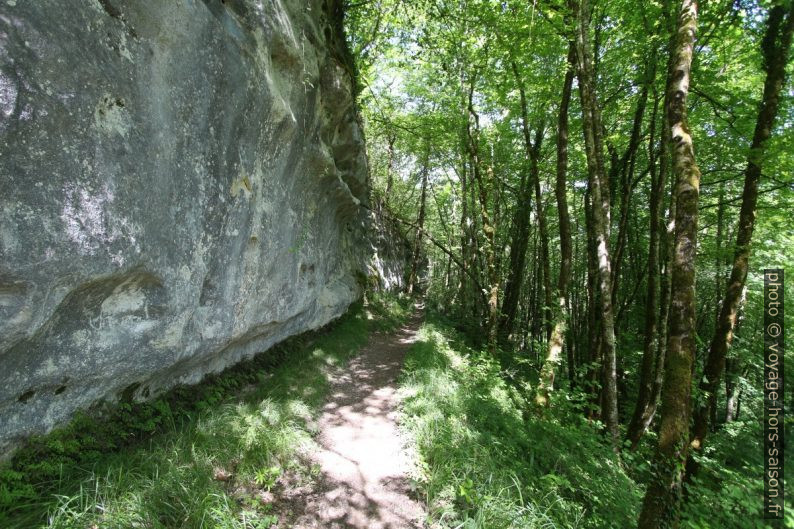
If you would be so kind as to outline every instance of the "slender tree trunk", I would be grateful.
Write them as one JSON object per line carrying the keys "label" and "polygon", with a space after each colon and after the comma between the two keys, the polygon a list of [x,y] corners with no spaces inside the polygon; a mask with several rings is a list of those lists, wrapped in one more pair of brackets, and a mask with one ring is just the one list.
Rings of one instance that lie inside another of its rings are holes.
{"label": "slender tree trunk", "polygon": [[510,261],[507,278],[505,284],[499,332],[500,341],[505,343],[512,332],[515,320],[518,303],[523,283],[529,232],[529,228],[531,205],[531,183],[539,178],[539,159],[544,130],[543,123],[537,127],[534,141],[532,140],[528,118],[528,105],[525,90],[516,64],[512,61],[511,65],[520,96],[522,125],[526,155],[529,161],[529,179],[526,173],[522,173],[519,186],[518,201],[513,226],[510,248]]}
{"label": "slender tree trunk", "polygon": [[[542,318],[544,331],[543,336],[544,340],[548,340],[551,332],[551,323],[552,293],[549,251],[549,242],[548,229],[545,211],[545,206],[541,195],[540,176],[539,170],[535,170],[534,182],[536,211],[540,241],[540,246],[541,252],[540,257],[542,265],[543,279],[543,299]],[[532,162],[535,167],[539,167],[539,160],[537,159]]]}
{"label": "slender tree trunk", "polygon": [[[656,361],[659,349],[658,342],[658,293],[657,276],[659,269],[659,233],[661,226],[665,172],[657,169],[653,154],[657,99],[654,108],[649,145],[649,155],[651,159],[651,178],[649,231],[650,235],[647,268],[647,283],[644,348],[640,374],[640,379],[638,395],[633,416],[628,428],[627,437],[634,448],[648,427],[652,418],[650,401],[653,395]],[[661,126],[665,130],[666,118]],[[663,133],[662,144],[665,145]]]}
{"label": "slender tree trunk", "polygon": [[[670,162],[667,112],[669,88],[671,80],[670,70],[673,66],[673,51],[675,46],[674,17],[669,15],[670,9],[669,3],[665,2],[664,11],[668,16],[668,26],[671,36],[668,46],[668,56],[665,91],[662,116],[662,133],[659,141],[658,162],[658,178],[659,188],[656,232],[657,234],[657,251],[659,261],[653,275],[659,274],[659,292],[658,313],[652,315],[656,321],[654,342],[649,341],[651,323],[647,320],[652,314],[646,314],[646,331],[643,361],[643,371],[651,349],[655,350],[650,373],[650,388],[647,394],[639,396],[637,406],[626,437],[632,441],[632,449],[636,449],[640,439],[651,425],[656,413],[663,383],[668,331],[668,323],[671,289],[671,272],[673,264],[673,253],[671,249],[675,235],[676,199],[675,192],[677,180],[674,174],[671,184],[670,199],[667,220],[662,215],[663,199],[666,193],[665,188],[670,167]],[[644,370],[641,380],[647,382]],[[651,268],[647,268],[650,279]],[[636,419],[638,413],[642,414]],[[640,393],[643,389],[641,384]]]}
{"label": "slender tree trunk", "polygon": [[[572,260],[573,270],[573,284],[580,288],[569,288],[570,298],[570,339],[568,343],[569,347],[568,370],[569,380],[571,388],[577,387],[576,370],[582,363],[582,338],[587,316],[583,311],[586,307],[586,297],[582,300],[586,292],[586,277],[585,272],[586,266],[576,265],[582,262],[580,250],[580,237],[576,236],[572,238],[574,243]],[[573,207],[574,234],[579,234],[579,216],[576,211],[576,202],[574,198]]]}
{"label": "slender tree trunk", "polygon": [[[474,78],[470,87],[468,105],[469,113],[468,128],[468,144],[469,152],[472,163],[472,171],[477,184],[483,234],[485,241],[485,264],[489,290],[488,295],[488,312],[487,339],[488,347],[491,352],[496,351],[499,316],[498,294],[499,288],[499,281],[495,255],[495,230],[488,211],[488,189],[482,176],[479,148],[479,117],[474,109],[473,96],[475,82]],[[492,172],[487,170],[488,175],[492,177]]]}
{"label": "slender tree trunk", "polygon": [[[648,273],[644,345],[638,396],[633,416],[627,431],[627,438],[631,443],[632,449],[636,448],[641,438],[649,427],[655,415],[663,380],[667,333],[667,320],[670,295],[670,270],[672,266],[672,253],[669,248],[674,236],[675,214],[675,181],[672,187],[669,221],[665,223],[662,212],[669,164],[668,157],[669,138],[667,132],[669,126],[667,112],[674,55],[675,37],[672,24],[674,20],[669,14],[669,4],[665,3],[664,10],[671,35],[667,48],[668,56],[662,117],[662,133],[659,141],[658,160],[658,177],[654,183],[656,163],[651,162],[651,175],[652,179],[650,213],[650,236],[647,275]],[[649,146],[649,159],[655,159],[652,150]],[[661,269],[659,277],[657,298],[657,277]]]}
{"label": "slender tree trunk", "polygon": [[469,230],[468,193],[468,176],[464,144],[461,140],[461,165],[460,178],[461,194],[460,192],[461,202],[460,234],[461,254],[461,259],[464,268],[461,270],[458,296],[461,304],[461,314],[466,314],[467,308],[469,304],[469,281],[467,275],[470,271],[470,254],[471,244],[469,234]]}
{"label": "slender tree trunk", "polygon": [[[588,389],[590,393],[590,402],[596,406],[599,401],[600,391],[597,391],[597,385],[600,380],[601,371],[599,365],[601,361],[600,348],[600,322],[598,318],[599,302],[595,236],[591,227],[593,223],[592,216],[593,207],[591,194],[588,189],[583,199],[584,207],[586,242],[584,251],[587,264],[586,276],[587,294],[587,321],[586,348],[587,354],[586,361],[589,365],[587,371],[586,377]],[[587,415],[591,418],[597,418],[600,412],[594,409]]]}
{"label": "slender tree trunk", "polygon": [[724,189],[724,182],[721,182],[719,187],[718,198],[717,223],[715,262],[715,331],[719,324],[719,320],[721,304],[723,292],[722,284],[723,268],[723,241],[725,209],[726,204],[724,198],[725,194]]}
{"label": "slender tree trunk", "polygon": [[396,136],[392,134],[390,134],[387,139],[387,166],[386,171],[387,175],[386,198],[390,197],[393,185],[393,178],[394,156],[395,155],[394,148]]}
{"label": "slender tree trunk", "polygon": [[[546,360],[542,368],[538,393],[536,399],[538,405],[549,406],[549,392],[553,390],[556,367],[560,361],[565,341],[567,314],[569,303],[568,286],[570,281],[572,258],[572,239],[567,200],[568,134],[568,115],[574,74],[575,54],[574,44],[572,42],[569,46],[568,67],[564,80],[558,120],[556,178],[555,189],[559,221],[561,260],[557,289],[558,304],[554,313],[553,327],[548,343]],[[569,377],[573,382],[573,356],[569,353]],[[568,352],[573,352],[569,343]]]}
{"label": "slender tree trunk", "polygon": [[748,370],[747,366],[743,369],[740,376],[735,365],[737,361],[734,359],[727,359],[726,370],[726,407],[725,422],[728,423],[732,422],[738,418],[739,404],[742,392],[738,382],[739,376],[746,377]]}
{"label": "slender tree trunk", "polygon": [[[671,306],[672,274],[674,260],[675,222],[677,211],[677,199],[675,192],[678,182],[677,175],[673,174],[671,186],[670,201],[668,216],[663,229],[661,230],[662,238],[660,252],[662,258],[663,268],[660,275],[660,293],[658,334],[659,332],[658,349],[654,370],[655,375],[651,397],[647,414],[648,425],[653,419],[660,399],[664,378],[664,370],[669,332],[669,319]],[[661,159],[660,171],[670,172],[669,155],[665,152]]]}
{"label": "slender tree trunk", "polygon": [[583,116],[583,125],[589,180],[589,186],[592,198],[592,222],[590,228],[593,232],[596,242],[601,320],[601,345],[603,349],[604,372],[603,403],[602,419],[615,449],[619,450],[619,428],[618,423],[614,318],[612,302],[611,269],[609,247],[609,212],[610,204],[609,189],[603,157],[602,121],[596,97],[592,52],[589,40],[589,19],[590,15],[589,0],[581,0],[581,6],[577,15],[578,21],[576,39],[577,75],[579,80],[579,91]]}
{"label": "slender tree trunk", "polygon": [[751,241],[755,223],[759,181],[761,177],[763,156],[779,108],[780,96],[785,80],[785,71],[794,28],[794,1],[787,9],[781,5],[774,6],[769,13],[766,33],[762,42],[763,64],[766,75],[763,94],[747,164],[733,265],[716,328],[709,350],[703,379],[700,388],[704,396],[696,409],[691,441],[691,447],[695,450],[701,450],[708,432],[711,411],[716,409],[716,394],[725,364],[726,355],[732,343],[734,330],[748,271]]}
{"label": "slender tree trunk", "polygon": [[612,299],[613,305],[617,306],[617,295],[620,279],[620,275],[628,234],[631,198],[636,182],[634,182],[634,172],[636,164],[636,154],[640,145],[643,120],[647,104],[649,90],[655,79],[656,73],[656,51],[654,48],[652,58],[646,66],[642,81],[642,86],[635,111],[629,144],[620,166],[621,186],[620,218],[618,224],[618,231],[616,249],[614,253],[612,276]]}
{"label": "slender tree trunk", "polygon": [[700,174],[695,158],[693,144],[687,121],[686,105],[697,24],[697,2],[693,0],[682,0],[679,17],[671,80],[669,85],[667,114],[672,142],[673,167],[677,178],[676,194],[678,199],[673,270],[672,306],[661,408],[662,412],[657,450],[655,458],[655,472],[647,489],[639,520],[639,529],[678,527],[680,498],[682,490],[683,466],[687,457],[692,369],[696,347],[695,324],[695,259],[696,255]]}
{"label": "slender tree trunk", "polygon": [[[458,288],[458,297],[460,301],[459,314],[464,321],[468,320],[471,311],[476,311],[480,293],[474,293],[473,297],[471,291],[473,287],[470,276],[474,271],[472,264],[472,249],[470,213],[468,205],[468,189],[470,182],[468,167],[468,121],[466,75],[467,61],[464,60],[461,48],[455,56],[458,91],[456,128],[458,136],[457,150],[460,167],[459,179],[460,183],[460,198],[461,206],[460,229],[461,259],[462,266]],[[460,17],[458,21],[460,25],[460,30],[465,33],[467,21],[465,17]],[[465,3],[461,0],[458,3],[458,12],[462,13],[465,8]]]}
{"label": "slender tree trunk", "polygon": [[417,225],[414,243],[411,268],[408,286],[408,294],[413,294],[415,289],[418,276],[419,263],[421,258],[421,248],[422,238],[424,231],[424,225],[426,213],[426,201],[428,180],[430,151],[430,140],[428,136],[426,140],[425,153],[425,158],[420,177],[421,181],[420,207],[417,221]]}

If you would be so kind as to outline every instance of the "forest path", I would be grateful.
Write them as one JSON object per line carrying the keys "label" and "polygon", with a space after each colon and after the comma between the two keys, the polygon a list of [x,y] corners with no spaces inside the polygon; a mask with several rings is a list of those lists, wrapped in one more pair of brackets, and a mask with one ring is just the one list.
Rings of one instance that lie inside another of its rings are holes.
{"label": "forest path", "polygon": [[313,455],[313,462],[321,469],[318,478],[309,490],[297,489],[287,493],[286,500],[292,512],[290,527],[298,529],[320,528],[337,529],[401,529],[422,527],[425,514],[423,506],[409,495],[410,488],[407,476],[410,460],[399,432],[397,420],[400,399],[396,381],[401,371],[405,355],[416,339],[422,316],[417,310],[406,324],[396,331],[372,334],[368,344],[344,367],[332,373],[329,396],[318,422],[320,450]]}

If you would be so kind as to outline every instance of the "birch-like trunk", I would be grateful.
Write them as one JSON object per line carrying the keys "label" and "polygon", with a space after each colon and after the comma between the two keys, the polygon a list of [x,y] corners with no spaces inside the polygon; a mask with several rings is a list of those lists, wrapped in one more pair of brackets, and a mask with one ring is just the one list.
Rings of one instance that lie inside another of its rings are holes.
{"label": "birch-like trunk", "polygon": [[667,353],[665,361],[665,375],[661,398],[661,418],[658,443],[654,464],[655,471],[647,489],[639,520],[639,529],[677,527],[682,490],[683,468],[687,456],[689,427],[692,368],[696,349],[695,291],[695,261],[697,245],[698,209],[700,174],[695,158],[693,141],[688,127],[686,106],[697,25],[698,8],[696,0],[682,0],[668,88],[668,103],[667,112],[672,150],[673,169],[677,180],[675,192],[677,199],[675,242],[672,275],[671,305]]}
{"label": "birch-like trunk", "polygon": [[612,302],[612,278],[609,247],[609,221],[610,194],[603,156],[602,120],[596,97],[592,50],[590,45],[589,30],[590,9],[588,0],[582,0],[579,6],[574,2],[572,7],[577,11],[576,52],[577,76],[579,80],[579,91],[583,117],[583,126],[590,192],[592,199],[592,221],[588,227],[592,232],[595,242],[601,325],[601,346],[603,361],[602,419],[616,451],[619,449],[619,428],[618,424],[614,316]]}

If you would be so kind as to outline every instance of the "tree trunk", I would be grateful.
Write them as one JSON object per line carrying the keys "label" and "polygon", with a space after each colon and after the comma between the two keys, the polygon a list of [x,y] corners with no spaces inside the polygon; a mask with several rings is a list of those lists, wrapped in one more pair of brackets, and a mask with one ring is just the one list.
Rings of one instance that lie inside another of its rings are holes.
{"label": "tree trunk", "polygon": [[426,200],[429,169],[430,147],[429,136],[426,140],[426,147],[425,158],[420,177],[421,181],[420,207],[418,215],[416,232],[414,242],[411,268],[408,285],[408,294],[413,294],[418,280],[418,274],[419,262],[421,258],[421,248],[422,238],[424,231],[424,224],[426,213]]}
{"label": "tree trunk", "polygon": [[589,25],[590,9],[588,0],[581,0],[581,7],[573,5],[578,20],[576,38],[577,76],[579,80],[579,91],[583,116],[583,124],[590,190],[592,198],[592,222],[589,227],[596,241],[596,251],[598,271],[601,326],[601,345],[603,353],[603,367],[604,375],[602,419],[616,451],[619,449],[619,433],[617,403],[616,361],[613,306],[612,302],[611,269],[609,247],[609,207],[610,202],[609,189],[603,157],[602,119],[596,97],[592,52],[589,40]]}
{"label": "tree trunk", "polygon": [[733,265],[716,328],[710,347],[702,381],[700,387],[704,397],[696,408],[691,441],[691,447],[695,450],[700,450],[708,433],[711,411],[716,409],[716,394],[725,364],[726,355],[731,345],[738,311],[747,276],[751,241],[755,223],[759,181],[761,177],[763,156],[779,108],[780,96],[785,80],[785,70],[794,27],[794,1],[787,10],[781,5],[773,7],[769,13],[766,33],[762,42],[763,64],[766,75],[763,94],[747,164]]}
{"label": "tree trunk", "polygon": [[[478,195],[482,224],[482,229],[485,241],[485,264],[488,283],[488,309],[487,340],[488,348],[492,353],[496,352],[499,308],[498,301],[499,281],[495,255],[495,228],[492,223],[488,211],[488,190],[482,175],[479,148],[479,117],[474,109],[473,96],[475,79],[471,81],[468,104],[469,116],[467,129],[469,153],[472,165],[472,172],[478,188]],[[492,177],[491,170],[486,172]]]}
{"label": "tree trunk", "polygon": [[394,146],[396,139],[396,135],[390,134],[387,140],[387,165],[386,169],[387,177],[386,193],[385,198],[390,197],[393,185],[393,178],[394,156],[395,155]]}
{"label": "tree trunk", "polygon": [[[592,198],[589,190],[583,196],[586,238],[586,243],[584,251],[587,264],[586,276],[587,294],[587,308],[586,345],[585,349],[587,353],[586,360],[588,367],[586,375],[586,383],[590,396],[590,402],[595,405],[599,402],[599,391],[595,391],[600,379],[600,369],[597,365],[601,362],[600,349],[598,309],[599,303],[596,252],[596,241],[591,227],[593,222],[592,217]],[[598,418],[599,412],[596,408],[587,413],[590,418]]]}
{"label": "tree trunk", "polygon": [[692,370],[696,346],[695,325],[695,259],[696,255],[700,174],[695,158],[693,144],[687,121],[686,105],[697,24],[697,0],[682,0],[677,30],[677,37],[669,86],[667,114],[672,142],[673,167],[677,178],[676,194],[677,198],[675,245],[672,275],[672,305],[661,407],[661,419],[654,474],[647,489],[639,520],[639,528],[674,528],[678,526],[679,507],[682,488],[682,471],[687,455]]}
{"label": "tree trunk", "polygon": [[749,368],[745,367],[740,374],[737,365],[737,359],[726,358],[726,376],[725,380],[726,398],[725,423],[730,423],[738,418],[738,407],[741,391],[738,381],[739,377],[745,377]]}
{"label": "tree trunk", "polygon": [[[555,191],[559,221],[561,260],[557,289],[558,305],[555,309],[553,327],[548,343],[546,360],[542,368],[538,393],[536,397],[537,403],[542,406],[549,406],[549,394],[553,389],[556,368],[560,361],[565,341],[567,314],[569,305],[568,286],[570,281],[572,258],[572,239],[567,200],[568,132],[568,115],[574,74],[575,52],[574,42],[569,44],[568,67],[564,81],[558,119],[557,154]],[[569,343],[569,377],[573,382],[573,359],[572,350]]]}
{"label": "tree trunk", "polygon": [[470,273],[470,253],[471,245],[469,233],[468,190],[468,176],[464,142],[462,140],[460,145],[461,153],[460,157],[461,171],[460,170],[461,202],[460,234],[461,254],[461,260],[463,264],[463,269],[461,270],[460,281],[458,289],[458,295],[461,305],[461,314],[467,314],[466,310],[469,304],[469,285],[467,273]]}
{"label": "tree trunk", "polygon": [[[627,433],[627,438],[631,443],[632,448],[636,447],[640,439],[650,424],[656,406],[650,406],[654,388],[656,361],[659,350],[658,339],[658,293],[657,276],[659,269],[659,233],[662,226],[662,210],[666,173],[660,166],[657,172],[656,161],[653,156],[657,99],[655,104],[649,143],[650,170],[651,178],[649,232],[650,234],[647,269],[647,285],[643,356],[641,367],[639,389],[634,412]],[[663,132],[658,158],[664,159],[666,152],[666,136]],[[662,130],[666,130],[666,119],[662,119]]]}
{"label": "tree trunk", "polygon": [[533,143],[528,120],[528,106],[525,90],[516,64],[512,61],[511,65],[520,96],[522,125],[526,155],[530,163],[529,178],[523,172],[519,183],[518,204],[516,210],[511,237],[510,252],[510,261],[507,278],[505,284],[499,331],[500,341],[505,344],[513,329],[525,272],[526,254],[528,244],[531,203],[531,183],[539,178],[539,159],[544,130],[543,124],[538,125]]}
{"label": "tree trunk", "polygon": [[617,294],[623,257],[628,236],[628,220],[630,212],[631,197],[635,187],[634,174],[636,163],[636,155],[640,145],[643,120],[647,104],[648,94],[651,86],[654,82],[656,74],[656,52],[654,48],[652,58],[646,66],[642,81],[642,86],[635,111],[629,145],[620,163],[621,189],[620,215],[618,225],[618,231],[616,247],[614,254],[612,276],[612,299],[613,305],[617,306]]}
{"label": "tree trunk", "polygon": [[[660,398],[665,372],[664,368],[669,334],[669,326],[670,306],[672,283],[672,272],[674,259],[673,244],[674,246],[677,206],[677,199],[675,192],[678,183],[677,176],[673,175],[671,186],[670,201],[668,216],[663,229],[659,230],[662,236],[660,252],[663,268],[660,275],[659,321],[658,328],[659,338],[657,342],[658,350],[654,370],[655,374],[652,392],[647,413],[647,421],[649,426],[655,415]],[[662,157],[660,171],[669,172],[669,155]]]}
{"label": "tree trunk", "polygon": [[[663,215],[663,205],[669,165],[669,148],[667,108],[669,103],[670,72],[673,65],[673,52],[675,43],[671,21],[672,17],[667,15],[671,36],[668,46],[668,56],[662,116],[662,132],[659,139],[658,156],[658,178],[654,181],[656,164],[649,142],[649,159],[651,159],[650,236],[647,272],[648,276],[643,357],[641,367],[639,390],[634,412],[627,431],[627,438],[631,443],[632,450],[636,448],[640,440],[649,427],[655,415],[663,381],[668,309],[670,296],[670,271],[672,263],[669,247],[674,235],[675,203],[675,192],[671,193],[669,222],[665,222]],[[669,5],[665,4],[664,13],[669,14]],[[658,299],[657,294],[657,275],[661,272],[658,283]],[[655,119],[652,123],[652,138],[655,127]],[[671,187],[675,191],[675,181]]]}
{"label": "tree trunk", "polygon": [[549,241],[544,202],[543,202],[541,194],[539,166],[539,159],[536,158],[532,163],[535,168],[533,181],[535,190],[535,200],[541,251],[540,257],[542,265],[543,287],[543,307],[541,312],[543,324],[543,337],[544,341],[549,339],[551,332],[551,323],[552,291],[549,260]]}
{"label": "tree trunk", "polygon": [[715,262],[715,332],[719,324],[720,309],[722,300],[723,289],[722,287],[723,265],[723,247],[725,211],[726,206],[725,201],[724,182],[721,182],[719,187],[718,198],[717,223],[716,241]]}

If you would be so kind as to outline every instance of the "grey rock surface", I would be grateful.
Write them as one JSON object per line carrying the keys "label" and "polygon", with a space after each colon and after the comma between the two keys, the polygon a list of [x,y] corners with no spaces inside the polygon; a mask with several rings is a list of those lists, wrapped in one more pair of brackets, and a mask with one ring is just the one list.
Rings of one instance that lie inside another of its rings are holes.
{"label": "grey rock surface", "polygon": [[391,214],[386,205],[376,199],[371,212],[371,228],[372,256],[369,266],[369,277],[373,279],[372,284],[381,290],[392,291],[403,291],[407,286],[407,275],[412,256],[412,247],[405,237],[398,223]]}
{"label": "grey rock surface", "polygon": [[123,393],[145,399],[177,384],[193,383],[295,334],[322,326],[343,313],[360,295],[362,273],[368,262],[368,171],[335,0],[1,0],[0,9],[0,454],[30,434],[45,432],[100,400],[114,401]]}

